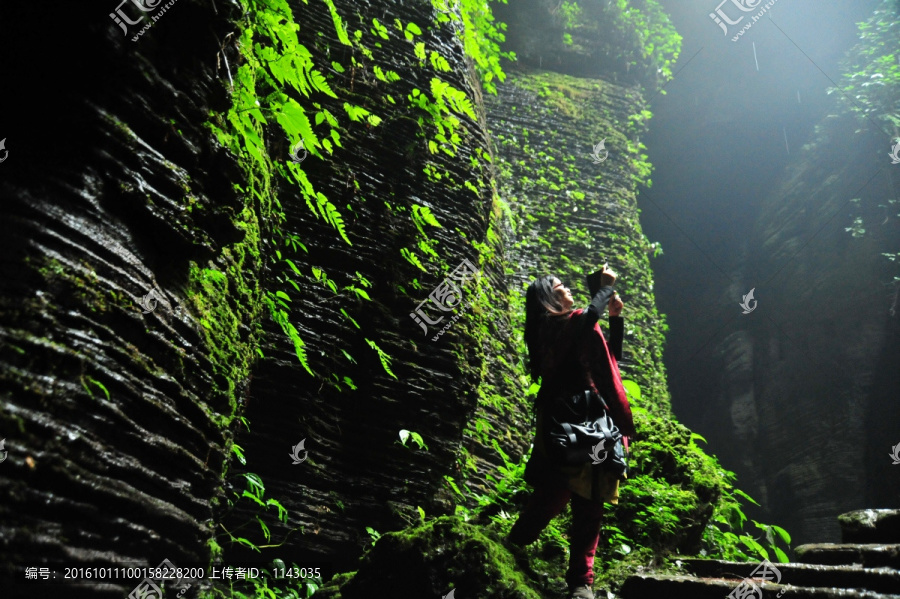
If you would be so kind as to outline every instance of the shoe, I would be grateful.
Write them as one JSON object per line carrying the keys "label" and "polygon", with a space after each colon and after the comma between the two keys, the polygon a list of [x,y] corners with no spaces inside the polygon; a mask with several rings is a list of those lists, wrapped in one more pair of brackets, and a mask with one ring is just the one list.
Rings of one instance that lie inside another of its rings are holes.
{"label": "shoe", "polygon": [[594,599],[594,595],[592,591],[591,586],[586,584],[575,587],[570,587],[569,592],[568,599]]}

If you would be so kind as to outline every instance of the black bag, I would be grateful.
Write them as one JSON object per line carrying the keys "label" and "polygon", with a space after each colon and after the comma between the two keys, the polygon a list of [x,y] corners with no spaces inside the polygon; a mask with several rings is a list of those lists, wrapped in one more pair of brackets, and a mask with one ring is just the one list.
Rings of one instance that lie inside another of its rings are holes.
{"label": "black bag", "polygon": [[608,414],[608,407],[602,397],[590,390],[566,398],[560,398],[551,402],[545,444],[548,453],[553,460],[560,464],[569,465],[578,465],[587,463],[602,464],[620,477],[627,472],[627,465],[621,433]]}

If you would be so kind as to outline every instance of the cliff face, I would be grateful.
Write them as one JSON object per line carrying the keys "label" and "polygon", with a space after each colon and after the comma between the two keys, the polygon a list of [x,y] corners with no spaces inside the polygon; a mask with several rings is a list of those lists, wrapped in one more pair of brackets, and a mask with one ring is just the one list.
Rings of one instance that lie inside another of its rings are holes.
{"label": "cliff face", "polygon": [[[767,200],[748,245],[745,279],[754,281],[747,289],[730,288],[728,299],[739,298],[754,285],[758,307],[736,324],[738,329],[711,352],[705,352],[697,366],[700,371],[722,373],[715,378],[717,400],[710,404],[706,423],[719,423],[715,441],[726,463],[740,463],[735,469],[750,494],[759,499],[775,521],[791,522],[795,542],[837,541],[840,532],[833,514],[865,506],[896,507],[900,483],[891,468],[890,449],[896,443],[898,411],[891,390],[897,388],[898,339],[897,316],[891,312],[896,300],[895,266],[882,255],[897,251],[896,178],[882,136],[854,132],[859,126],[848,114],[830,116],[818,127],[815,141],[804,147],[794,165],[785,173],[775,194]],[[861,216],[865,232],[853,231],[855,216]]]}
{"label": "cliff face", "polygon": [[[428,515],[452,512],[452,491],[443,478],[460,470],[463,431],[477,413],[499,431],[512,433],[503,445],[519,440],[527,420],[514,420],[479,401],[479,390],[494,378],[499,394],[512,371],[511,365],[487,365],[485,355],[492,343],[504,353],[506,293],[501,264],[487,233],[495,216],[483,116],[461,114],[455,151],[429,151],[429,114],[411,103],[415,93],[427,94],[435,77],[474,98],[480,97],[476,75],[465,58],[455,23],[433,23],[438,14],[428,4],[387,1],[366,7],[366,23],[385,13],[402,22],[434,27],[413,40],[424,43],[431,63],[419,61],[414,43],[393,27],[383,38],[359,24],[364,46],[341,45],[326,6],[294,7],[303,18],[298,40],[315,51],[314,62],[344,64],[344,72],[331,69],[329,81],[338,98],[321,97],[321,108],[341,115],[345,100],[363,106],[382,120],[377,126],[342,129],[340,150],[322,160],[310,158],[302,164],[314,186],[343,212],[350,244],[340,240],[333,227],[311,211],[296,188],[282,187],[278,194],[287,216],[284,228],[299,235],[308,252],[295,252],[291,259],[305,276],[305,282],[283,264],[269,273],[274,281],[295,277],[300,289],[282,286],[290,298],[292,320],[305,344],[312,376],[298,362],[293,345],[274,321],[265,321],[266,338],[245,414],[251,426],[236,438],[248,459],[236,472],[256,472],[266,484],[266,495],[278,498],[290,514],[286,523],[271,525],[273,543],[294,535],[293,555],[300,559],[328,558],[338,568],[348,568],[371,539],[365,529],[395,530],[420,520],[419,507]],[[478,271],[456,281],[463,296],[443,297],[446,313],[427,298],[465,261]],[[482,477],[499,461],[495,451],[474,438],[467,445]],[[353,36],[358,8],[356,2],[334,3]],[[253,504],[225,516],[227,528],[253,518]],[[295,466],[289,457],[291,447],[304,439],[309,461]],[[411,439],[401,445],[401,429],[421,435],[427,451]],[[373,74],[376,69],[393,70],[400,78],[382,79]],[[447,62],[445,70],[432,67],[439,59]],[[325,274],[320,280],[308,274],[319,269]],[[415,215],[429,210],[433,221]],[[390,360],[382,365],[378,349]],[[334,280],[339,293],[327,286]],[[365,294],[347,289],[352,284]]]}
{"label": "cliff face", "polygon": [[[240,544],[262,546],[265,559],[326,560],[345,570],[369,542],[366,527],[383,532],[454,510],[457,482],[475,493],[488,491],[497,468],[524,455],[530,445],[530,415],[520,351],[522,284],[550,270],[574,286],[605,257],[619,273],[628,324],[623,372],[642,385],[646,410],[661,418],[670,414],[661,361],[663,319],[655,312],[646,241],[637,222],[635,186],[650,174],[638,140],[647,117],[637,87],[531,71],[515,74],[485,103],[457,18],[425,2],[252,3],[179,1],[134,42],[111,19],[66,6],[46,28],[59,47],[78,47],[70,80],[36,81],[30,94],[16,96],[19,128],[5,134],[10,155],[0,185],[4,252],[0,360],[3,401],[0,426],[10,457],[0,468],[0,558],[6,565],[107,561],[197,563],[254,556]],[[28,31],[19,28],[4,39],[22,50],[22,60],[2,64],[3,80],[32,80],[44,58]],[[465,259],[475,269],[453,295],[437,295]],[[16,7],[4,22],[27,23],[40,19],[39,9]],[[114,584],[92,596],[120,596],[134,585]],[[700,532],[685,526],[686,546],[696,546]],[[696,509],[709,517],[709,496]],[[608,155],[594,148],[605,137]]]}
{"label": "cliff face", "polygon": [[[488,231],[495,212],[483,118],[433,83],[436,78],[476,100],[480,95],[454,22],[433,23],[439,16],[429,3],[379,2],[364,11],[422,25],[417,35],[428,53],[421,59],[405,32],[354,23],[357,3],[336,3],[351,36],[358,27],[364,42],[341,43],[330,6],[291,3],[300,43],[307,45],[338,98],[317,94],[319,113],[339,121],[330,155],[321,143],[301,164],[320,201],[317,205],[285,176],[293,144],[275,125],[280,115],[262,112],[256,125],[261,145],[239,155],[223,147],[245,106],[237,105],[248,70],[246,20],[238,3],[180,1],[134,43],[108,16],[63,8],[48,29],[60,47],[78,45],[72,79],[34,84],[33,96],[15,99],[23,117],[19,130],[5,133],[11,153],[0,187],[3,209],[2,409],[0,428],[10,454],[0,473],[0,555],[5,563],[39,565],[54,561],[206,562],[231,546],[230,532],[260,545],[287,541],[294,559],[353,559],[368,542],[364,528],[400,528],[420,515],[451,509],[443,476],[456,472],[464,428],[476,413],[521,451],[527,418],[509,420],[498,403],[479,402],[479,393],[506,397],[512,364],[485,366],[484,354],[505,342],[505,287],[496,246]],[[454,310],[443,314],[430,307],[428,337],[410,315],[465,258],[481,275],[462,289],[467,303],[482,289],[481,299],[464,314],[454,298],[442,298]],[[27,81],[40,69],[41,52],[21,28],[6,39],[22,49],[22,61],[3,64],[4,80]],[[240,496],[250,479],[264,483],[263,501],[276,498],[287,511],[285,522]],[[474,437],[465,442],[482,478],[498,455]],[[436,131],[432,110],[458,120],[440,150],[428,151]],[[270,317],[269,298],[286,306],[299,343]],[[5,22],[34,22],[36,9],[16,8]],[[420,435],[428,450],[399,442],[402,428]],[[295,466],[288,454],[304,438],[309,459]],[[436,341],[431,340],[455,313],[462,316]],[[414,92],[431,93],[426,107],[414,103]],[[272,539],[265,539],[255,515],[268,522]],[[105,592],[119,596],[131,588],[115,584]],[[259,78],[259,96],[275,91]],[[379,118],[361,119],[358,107]]]}
{"label": "cliff face", "polygon": [[[117,560],[156,566],[165,558],[185,562],[208,561],[212,503],[222,495],[221,475],[229,458],[229,423],[245,395],[250,373],[250,348],[258,336],[260,270],[257,215],[247,212],[233,186],[243,179],[234,161],[203,127],[209,111],[226,108],[228,99],[215,68],[216,37],[228,32],[235,13],[222,2],[217,15],[209,4],[184,2],[157,27],[150,44],[134,45],[103,11],[90,15],[68,3],[53,8],[55,19],[42,19],[39,6],[4,7],[4,35],[22,54],[2,65],[2,80],[29,85],[28,93],[10,93],[10,114],[17,117],[4,133],[8,154],[0,183],[3,258],[0,326],[1,435],[9,454],[0,471],[0,550],[4,567]],[[55,81],[42,64],[48,45],[66,55],[67,67]],[[41,22],[46,37],[36,38],[21,24]],[[133,588],[118,584],[109,591],[119,597]],[[211,278],[210,271],[230,273],[227,283]],[[139,302],[153,289],[159,294],[143,306]]]}
{"label": "cliff face", "polygon": [[640,167],[638,144],[644,124],[628,117],[641,112],[643,104],[640,88],[621,86],[602,79],[576,78],[552,71],[514,72],[496,97],[488,97],[489,120],[500,158],[501,192],[516,216],[514,228],[508,234],[509,257],[516,270],[511,277],[511,288],[524,289],[534,278],[553,273],[573,289],[579,306],[586,306],[590,299],[584,277],[607,263],[620,275],[616,286],[626,307],[626,351],[620,366],[623,377],[636,380],[647,394],[643,398],[660,414],[671,413],[662,363],[662,317],[656,312],[649,263],[650,243],[641,232],[635,190]]}

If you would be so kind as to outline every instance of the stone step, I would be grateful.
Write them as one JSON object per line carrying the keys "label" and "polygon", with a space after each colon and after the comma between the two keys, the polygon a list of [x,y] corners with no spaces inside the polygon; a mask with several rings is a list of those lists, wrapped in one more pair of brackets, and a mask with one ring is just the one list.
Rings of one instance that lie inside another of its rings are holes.
{"label": "stone step", "polygon": [[[794,586],[811,587],[829,587],[849,589],[862,589],[875,592],[900,594],[900,570],[888,568],[865,568],[855,565],[828,565],[797,563],[773,564],[781,575],[780,582]],[[741,562],[687,558],[680,560],[685,570],[692,575],[705,578],[744,579],[754,571],[756,564]]]}
{"label": "stone step", "polygon": [[900,544],[838,544],[824,543],[802,545],[794,549],[798,562],[810,564],[833,565],[844,565],[859,564],[866,568],[879,568],[884,567],[900,569]]}
{"label": "stone step", "polygon": [[900,543],[900,509],[866,509],[846,513],[839,516],[838,520],[841,527],[843,543]]}
{"label": "stone step", "polygon": [[[623,599],[727,599],[730,594],[744,582],[717,578],[698,578],[690,576],[668,575],[631,575],[623,584],[618,595]],[[898,594],[885,594],[862,590],[795,586],[788,584],[760,583],[758,588],[762,595],[752,592],[743,596],[755,599],[811,599],[898,599]]]}

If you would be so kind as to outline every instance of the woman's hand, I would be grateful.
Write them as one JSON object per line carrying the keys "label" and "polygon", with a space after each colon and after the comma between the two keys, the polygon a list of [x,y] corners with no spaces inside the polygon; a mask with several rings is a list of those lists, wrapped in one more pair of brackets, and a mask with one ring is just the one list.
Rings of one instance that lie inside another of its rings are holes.
{"label": "woman's hand", "polygon": [[602,270],[601,275],[601,286],[611,286],[615,283],[617,276],[615,272],[607,268],[609,266],[605,264]]}
{"label": "woman's hand", "polygon": [[609,316],[613,317],[620,315],[624,305],[618,295],[615,291],[613,297],[609,301],[608,306],[609,312]]}

